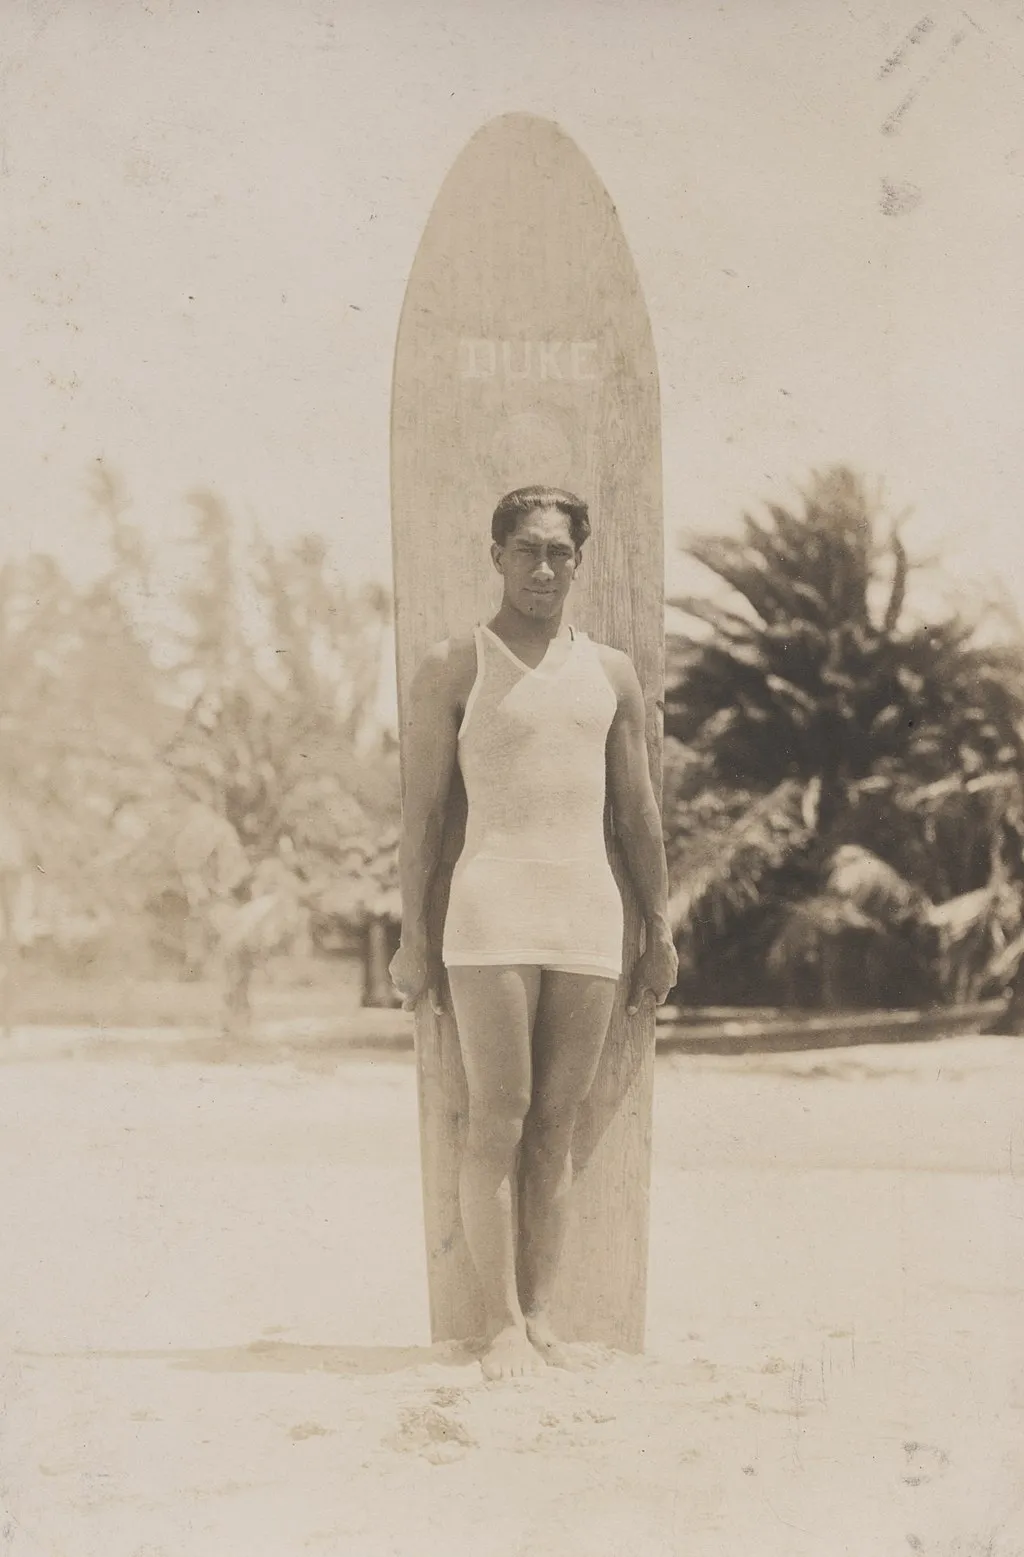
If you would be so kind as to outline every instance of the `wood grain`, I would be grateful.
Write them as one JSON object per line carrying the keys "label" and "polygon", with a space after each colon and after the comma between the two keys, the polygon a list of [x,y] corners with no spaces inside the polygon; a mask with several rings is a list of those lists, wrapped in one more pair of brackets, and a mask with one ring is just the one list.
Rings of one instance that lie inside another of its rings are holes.
{"label": "wood grain", "polygon": [[[593,527],[567,617],[595,638],[629,652],[644,687],[648,711],[648,745],[656,789],[660,789],[663,670],[663,539],[658,378],[649,322],[633,264],[611,200],[586,159],[556,124],[512,114],[487,124],[469,143],[441,189],[413,265],[399,329],[392,406],[392,507],[400,718],[404,727],[408,684],[428,646],[490,617],[500,598],[489,556],[489,521],[499,496],[517,486],[541,481],[569,488],[589,500]],[[558,1318],[566,1335],[635,1350],[642,1349],[646,1287],[654,1017],[626,1018],[622,986],[598,1077],[577,1131],[575,1207],[558,1298]],[[461,1230],[456,1175],[465,1124],[465,1083],[454,1024],[421,1011],[417,1018],[417,1056],[431,1323],[434,1339],[465,1338],[482,1332],[479,1296]],[[454,796],[433,914],[440,925],[447,893],[447,875],[461,847],[465,797]],[[626,900],[626,967],[635,960],[640,932],[637,911],[611,836],[612,859]]]}

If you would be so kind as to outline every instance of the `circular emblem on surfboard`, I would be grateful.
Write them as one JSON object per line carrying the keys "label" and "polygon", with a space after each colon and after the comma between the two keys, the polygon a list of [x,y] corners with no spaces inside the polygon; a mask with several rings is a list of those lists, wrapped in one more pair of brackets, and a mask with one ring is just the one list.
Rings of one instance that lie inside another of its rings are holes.
{"label": "circular emblem on surfboard", "polygon": [[537,483],[564,487],[569,485],[574,462],[570,436],[554,416],[535,410],[516,413],[506,418],[491,439],[488,451],[488,461],[497,485],[505,492],[518,486]]}

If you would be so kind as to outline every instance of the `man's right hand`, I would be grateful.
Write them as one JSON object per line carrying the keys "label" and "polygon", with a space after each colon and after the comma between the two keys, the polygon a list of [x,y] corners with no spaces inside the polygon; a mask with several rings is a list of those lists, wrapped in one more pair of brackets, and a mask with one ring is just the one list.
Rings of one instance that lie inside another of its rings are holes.
{"label": "man's right hand", "polygon": [[438,960],[430,955],[425,941],[417,939],[407,942],[404,937],[388,968],[393,985],[402,997],[403,1009],[413,1011],[424,996],[428,998],[433,1012],[439,1016],[443,1011],[443,969]]}

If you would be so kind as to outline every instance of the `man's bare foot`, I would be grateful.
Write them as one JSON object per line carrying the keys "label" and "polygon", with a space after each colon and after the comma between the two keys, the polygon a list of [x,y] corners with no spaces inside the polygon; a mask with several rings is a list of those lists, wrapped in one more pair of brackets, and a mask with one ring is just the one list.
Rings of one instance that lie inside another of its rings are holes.
{"label": "man's bare foot", "polygon": [[526,1329],[530,1342],[547,1365],[576,1371],[582,1368],[594,1366],[594,1362],[586,1348],[563,1342],[557,1336],[545,1311],[538,1311],[526,1316]]}
{"label": "man's bare foot", "polygon": [[495,1381],[536,1375],[542,1371],[543,1365],[523,1328],[516,1325],[510,1325],[498,1333],[488,1345],[481,1359],[481,1367],[485,1378]]}

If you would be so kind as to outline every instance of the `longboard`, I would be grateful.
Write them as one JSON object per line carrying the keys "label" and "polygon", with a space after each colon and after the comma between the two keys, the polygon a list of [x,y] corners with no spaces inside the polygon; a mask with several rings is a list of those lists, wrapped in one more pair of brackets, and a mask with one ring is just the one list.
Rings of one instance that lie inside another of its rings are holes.
{"label": "longboard", "polygon": [[[501,597],[489,554],[490,515],[506,490],[539,482],[565,487],[587,498],[593,529],[566,616],[593,638],[628,651],[640,676],[648,706],[648,747],[656,791],[660,792],[663,674],[663,536],[658,378],[650,326],[635,269],[610,197],[576,145],[552,122],[515,113],[490,122],[471,139],[441,187],[413,264],[398,330],[392,401],[392,514],[400,725],[405,726],[410,678],[430,645],[491,617]],[[594,1340],[629,1351],[642,1350],[645,1318],[654,1038],[653,1011],[627,1018],[623,980],[599,1072],[575,1136],[573,1209],[555,1315],[567,1339]],[[454,1023],[447,1015],[437,1020],[422,1003],[415,1020],[431,1330],[435,1340],[468,1339],[483,1332],[480,1297],[461,1229],[456,1178],[467,1113],[465,1081]],[[452,866],[461,846],[466,803],[456,788],[449,811],[444,856],[431,914],[440,929]],[[625,967],[634,962],[641,934],[637,909],[610,831],[613,864],[626,900]]]}

